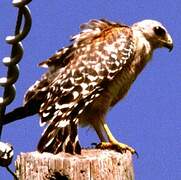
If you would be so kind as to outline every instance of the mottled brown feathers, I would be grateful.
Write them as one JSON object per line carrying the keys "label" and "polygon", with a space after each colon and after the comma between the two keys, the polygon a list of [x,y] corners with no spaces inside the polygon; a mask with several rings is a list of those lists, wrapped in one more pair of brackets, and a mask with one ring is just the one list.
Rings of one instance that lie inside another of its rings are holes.
{"label": "mottled brown feathers", "polygon": [[[34,92],[40,89],[42,81],[48,81],[48,86],[43,88],[47,93],[45,98],[40,108],[39,113],[41,117],[41,123],[46,124],[48,126],[39,143],[38,147],[39,151],[51,151],[55,153],[63,150],[71,153],[80,151],[75,149],[76,146],[79,149],[78,137],[76,131],[72,130],[77,128],[71,126],[72,122],[77,126],[78,121],[82,121],[81,116],[87,106],[92,103],[103,93],[105,86],[108,82],[113,80],[115,76],[119,73],[126,63],[132,59],[134,46],[132,40],[132,30],[127,26],[105,20],[92,20],[87,23],[80,26],[81,30],[79,34],[72,37],[73,44],[60,50],[54,55],[46,61],[40,63],[40,65],[49,67],[49,72],[43,76],[42,80],[39,81],[39,85],[34,86]],[[72,132],[76,136],[73,138],[69,137],[73,137]],[[59,143],[59,148],[55,148]],[[69,146],[68,150],[65,148]]]}
{"label": "mottled brown feathers", "polygon": [[[72,154],[76,153],[81,154],[81,148],[78,137],[78,125],[87,125],[93,127],[102,143],[108,140],[107,144],[117,145],[124,150],[129,150],[133,153],[135,153],[134,149],[118,142],[111,133],[104,119],[108,110],[112,107],[126,95],[135,80],[150,59],[155,48],[165,47],[171,50],[173,47],[173,42],[171,37],[161,23],[153,20],[145,20],[134,24],[130,27],[125,25],[102,19],[100,20],[92,20],[87,23],[81,25],[81,29],[80,33],[72,37],[70,45],[57,51],[54,55],[47,60],[40,63],[40,66],[47,67],[48,71],[37,81],[28,90],[25,96],[24,106],[16,109],[11,113],[8,113],[5,117],[5,121],[11,121],[11,118],[20,119],[38,113],[40,116],[40,124],[46,126],[38,145],[39,152],[50,152],[56,154],[62,151],[67,152]],[[166,33],[160,34],[155,29],[161,29]]]}

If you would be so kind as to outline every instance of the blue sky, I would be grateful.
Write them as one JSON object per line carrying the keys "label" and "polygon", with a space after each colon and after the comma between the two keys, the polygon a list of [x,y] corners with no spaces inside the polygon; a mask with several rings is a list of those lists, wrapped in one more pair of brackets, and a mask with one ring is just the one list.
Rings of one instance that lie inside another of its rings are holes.
{"label": "blue sky", "polygon": [[[15,101],[6,109],[9,111],[22,104],[24,94],[27,88],[37,80],[45,70],[37,67],[38,63],[52,55],[58,49],[69,44],[69,36],[78,33],[80,24],[94,18],[106,18],[115,21],[131,24],[140,20],[147,19],[154,19],[160,21],[166,26],[174,41],[174,48],[170,54],[167,49],[160,49],[156,50],[153,56],[153,61],[150,62],[133,85],[126,98],[114,107],[107,116],[107,120],[113,133],[119,140],[132,146],[136,149],[139,154],[139,159],[134,158],[134,162],[135,176],[137,180],[179,180],[181,177],[181,124],[180,120],[181,96],[181,62],[180,58],[181,40],[180,36],[181,28],[180,24],[181,14],[181,4],[179,0],[153,0],[149,1],[139,0],[129,0],[125,1],[115,0],[102,0],[56,1],[43,0],[45,1],[32,1],[29,6],[32,13],[33,22],[31,31],[27,38],[23,41],[25,52],[23,59],[20,64],[20,76],[16,84],[17,90],[17,95]],[[15,158],[21,152],[27,152],[34,151],[40,136],[43,129],[39,127],[39,117],[36,115],[21,121],[10,124],[4,127],[2,136],[2,140],[13,144],[15,153]],[[11,35],[14,31],[17,12],[11,4],[11,0],[0,0],[0,61],[6,56],[10,56],[11,48],[4,40],[6,36]],[[92,130],[84,128],[79,130],[81,145],[84,147],[90,146],[91,142],[98,142],[97,136]],[[9,180],[13,178],[2,168],[0,168],[0,179],[5,179]],[[0,77],[6,75],[6,68],[0,63]],[[2,88],[0,88],[0,95],[2,95]]]}

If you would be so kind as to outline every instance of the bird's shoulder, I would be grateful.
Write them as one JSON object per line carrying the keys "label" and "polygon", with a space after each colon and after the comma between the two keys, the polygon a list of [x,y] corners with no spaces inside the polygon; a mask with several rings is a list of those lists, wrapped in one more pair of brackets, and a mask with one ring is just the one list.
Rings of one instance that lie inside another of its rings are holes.
{"label": "bird's shoulder", "polygon": [[[81,25],[80,28],[80,33],[77,34],[71,37],[71,40],[72,44],[59,50],[52,56],[46,60],[42,61],[39,65],[39,66],[51,69],[56,69],[56,67],[60,68],[65,66],[76,56],[80,54],[77,52],[90,53],[91,51],[90,46],[93,47],[97,46],[101,46],[101,41],[103,45],[110,44],[114,42],[118,39],[119,39],[123,38],[127,40],[132,37],[132,29],[128,26],[124,24],[106,20],[107,19],[103,19],[97,20],[98,19],[93,19],[88,22]],[[83,52],[84,48],[85,49],[87,50]]]}

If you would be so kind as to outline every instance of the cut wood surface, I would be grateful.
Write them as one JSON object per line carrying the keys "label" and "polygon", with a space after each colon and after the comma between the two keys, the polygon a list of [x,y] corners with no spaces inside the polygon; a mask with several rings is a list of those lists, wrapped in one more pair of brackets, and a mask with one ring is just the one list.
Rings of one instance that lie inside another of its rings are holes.
{"label": "cut wood surface", "polygon": [[134,178],[133,168],[132,161],[132,154],[128,151],[123,154],[110,150],[87,149],[82,151],[81,155],[71,155],[63,152],[55,155],[48,153],[40,153],[36,151],[27,153],[22,153],[18,156],[15,164],[16,166],[16,173],[19,180],[63,180],[123,180],[133,180]]}

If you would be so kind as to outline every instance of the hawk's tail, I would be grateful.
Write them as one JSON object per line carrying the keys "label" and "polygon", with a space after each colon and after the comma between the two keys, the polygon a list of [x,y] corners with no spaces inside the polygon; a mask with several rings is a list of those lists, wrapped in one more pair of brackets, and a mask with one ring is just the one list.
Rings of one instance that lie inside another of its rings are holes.
{"label": "hawk's tail", "polygon": [[44,132],[38,144],[38,146],[37,148],[39,152],[49,152],[55,154],[56,154],[63,151],[63,152],[67,152],[73,154],[79,154],[81,153],[81,149],[78,138],[77,128],[77,124],[73,122],[71,123],[68,122],[70,121],[62,120],[58,122],[52,121],[45,131]]}

